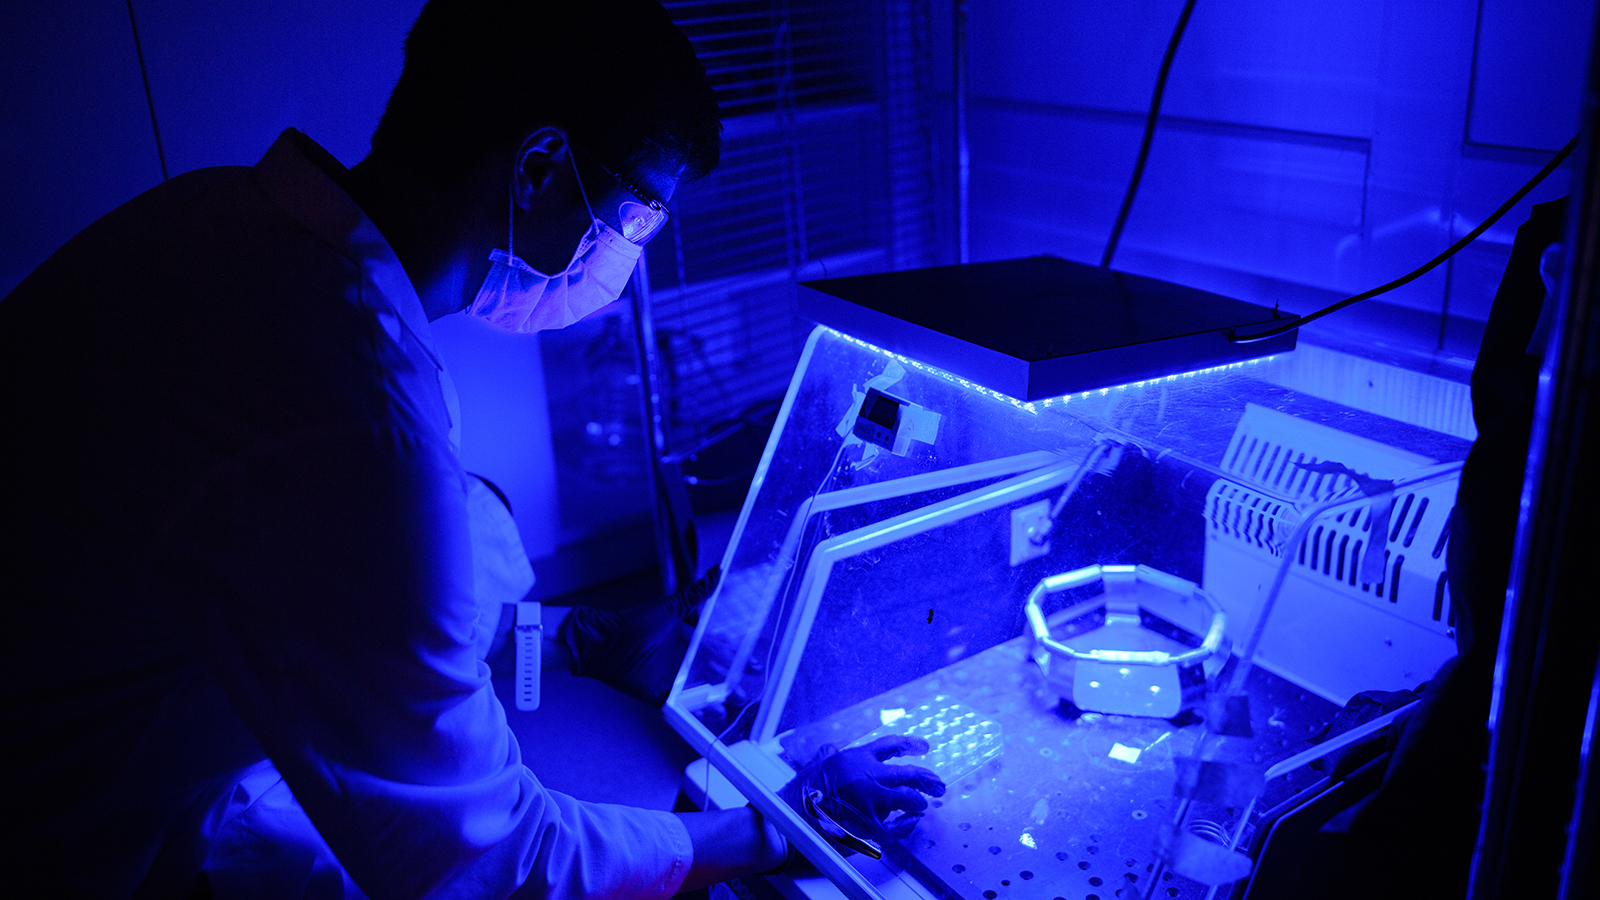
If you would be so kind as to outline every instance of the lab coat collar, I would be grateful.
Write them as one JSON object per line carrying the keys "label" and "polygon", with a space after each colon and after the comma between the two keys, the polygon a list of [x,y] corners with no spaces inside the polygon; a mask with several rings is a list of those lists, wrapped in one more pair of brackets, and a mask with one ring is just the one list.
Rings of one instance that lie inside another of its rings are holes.
{"label": "lab coat collar", "polygon": [[285,129],[254,168],[259,185],[286,213],[362,269],[367,281],[374,286],[379,297],[364,298],[368,303],[385,302],[415,336],[436,366],[442,371],[444,366],[433,344],[430,324],[413,284],[390,245],[357,204],[329,173],[346,171],[344,166],[311,138],[293,128]]}

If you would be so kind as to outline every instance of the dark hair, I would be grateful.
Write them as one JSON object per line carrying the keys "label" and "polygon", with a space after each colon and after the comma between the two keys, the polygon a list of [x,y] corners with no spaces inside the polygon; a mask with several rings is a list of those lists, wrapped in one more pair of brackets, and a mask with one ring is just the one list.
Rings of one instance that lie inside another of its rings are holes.
{"label": "dark hair", "polygon": [[535,124],[548,123],[564,126],[572,141],[617,171],[626,171],[651,149],[685,165],[685,179],[701,178],[717,166],[722,127],[712,88],[687,39],[656,0],[428,0],[406,39],[404,68],[372,140],[374,154],[404,157],[442,184],[460,181],[484,156],[509,145]]}

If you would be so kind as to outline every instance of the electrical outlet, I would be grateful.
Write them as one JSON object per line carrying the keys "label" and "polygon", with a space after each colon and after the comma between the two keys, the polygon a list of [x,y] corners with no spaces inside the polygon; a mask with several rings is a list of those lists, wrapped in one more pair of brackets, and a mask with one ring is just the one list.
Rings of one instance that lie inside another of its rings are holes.
{"label": "electrical outlet", "polygon": [[1049,510],[1050,500],[1042,500],[1011,510],[1010,565],[1015,566],[1048,553],[1050,549],[1049,540],[1035,540],[1047,534],[1050,528]]}

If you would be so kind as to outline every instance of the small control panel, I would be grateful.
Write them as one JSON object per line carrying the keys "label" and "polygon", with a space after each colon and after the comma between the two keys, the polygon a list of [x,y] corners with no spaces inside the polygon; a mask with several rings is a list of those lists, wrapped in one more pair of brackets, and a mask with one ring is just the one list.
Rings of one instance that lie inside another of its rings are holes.
{"label": "small control panel", "polygon": [[905,401],[884,393],[876,388],[869,388],[856,417],[852,432],[856,436],[867,442],[886,448],[892,449],[901,424],[902,410],[910,404]]}

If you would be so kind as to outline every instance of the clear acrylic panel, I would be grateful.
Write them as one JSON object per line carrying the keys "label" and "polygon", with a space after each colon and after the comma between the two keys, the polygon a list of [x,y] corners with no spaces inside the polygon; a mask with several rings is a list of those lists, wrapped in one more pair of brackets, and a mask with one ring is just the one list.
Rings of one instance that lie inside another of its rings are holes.
{"label": "clear acrylic panel", "polygon": [[[1195,896],[1238,873],[1229,844],[1248,823],[1247,808],[1310,783],[1304,768],[1259,785],[1272,765],[1296,757],[1356,693],[1414,689],[1455,652],[1443,560],[1454,481],[1469,442],[1288,389],[1283,360],[1269,359],[1034,403],[1018,402],[821,327],[809,340],[724,559],[722,584],[706,606],[667,712],[697,746],[743,747],[784,772],[802,767],[825,743],[845,748],[891,732],[927,737],[929,756],[902,761],[933,767],[951,786],[908,839],[884,847],[889,872],[938,897],[1073,897],[1161,878],[1160,896]],[[898,438],[874,429],[879,393],[899,412]],[[1222,640],[1206,643],[1214,621]]]}

